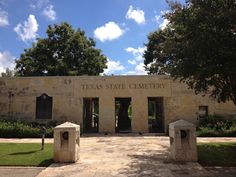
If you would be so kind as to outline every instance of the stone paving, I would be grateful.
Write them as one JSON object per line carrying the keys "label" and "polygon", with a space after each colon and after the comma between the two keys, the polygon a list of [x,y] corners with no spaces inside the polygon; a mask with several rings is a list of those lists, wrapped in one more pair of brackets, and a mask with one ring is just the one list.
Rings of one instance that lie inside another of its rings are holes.
{"label": "stone paving", "polygon": [[49,167],[40,173],[37,177],[135,177],[187,177],[191,176],[196,177],[202,177],[213,176],[197,163],[174,163],[168,158],[169,152],[169,142],[166,137],[150,137],[138,136],[122,137],[114,136],[112,137],[93,137],[81,138],[80,159],[76,164],[54,164]]}
{"label": "stone paving", "polygon": [[0,166],[0,177],[34,177],[38,175],[41,171],[45,169],[45,167],[6,167],[2,166],[1,168]]}
{"label": "stone paving", "polygon": [[[216,175],[212,169],[208,171],[197,163],[174,163],[168,158],[169,152],[169,137],[163,136],[149,136],[129,135],[131,136],[123,135],[112,135],[106,136],[98,135],[81,138],[80,159],[76,164],[54,164],[39,173],[37,177],[192,177],[211,177]],[[236,142],[236,138],[197,138],[198,142]],[[0,139],[0,142],[11,142],[26,143],[41,142],[41,139]],[[46,139],[46,143],[52,143],[53,139]],[[234,167],[232,171],[230,168],[231,172],[236,172]],[[27,169],[24,176],[27,176]],[[1,174],[1,167],[0,172]]]}

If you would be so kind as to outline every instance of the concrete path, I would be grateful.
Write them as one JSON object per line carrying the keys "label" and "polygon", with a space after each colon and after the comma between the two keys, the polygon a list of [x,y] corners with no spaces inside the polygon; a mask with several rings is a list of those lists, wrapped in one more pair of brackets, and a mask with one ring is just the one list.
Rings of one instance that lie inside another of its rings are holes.
{"label": "concrete path", "polygon": [[[147,134],[148,135],[129,134],[131,135],[123,134],[115,134],[107,135],[107,136],[103,134],[88,134],[82,136],[81,139],[88,138],[93,138],[104,137],[102,138],[109,137],[143,137],[144,139],[147,138],[152,138],[154,137],[158,139],[156,140],[161,140],[161,142],[169,143],[169,137],[167,136],[154,136],[156,135],[151,136]],[[41,143],[41,139],[39,138],[0,138],[0,143]],[[236,142],[236,137],[198,137],[197,140],[197,142],[205,143],[210,142]],[[45,143],[53,143],[53,139],[51,138],[45,138]]]}
{"label": "concrete path", "polygon": [[213,176],[197,163],[174,163],[168,158],[169,152],[169,142],[166,137],[145,137],[141,136],[131,137],[116,137],[93,137],[81,138],[80,159],[76,164],[54,164],[49,167],[40,173],[37,177],[190,177],[188,176],[197,177],[207,177]]}
{"label": "concrete path", "polygon": [[34,177],[38,175],[41,171],[45,169],[45,167],[0,167],[0,177]]}

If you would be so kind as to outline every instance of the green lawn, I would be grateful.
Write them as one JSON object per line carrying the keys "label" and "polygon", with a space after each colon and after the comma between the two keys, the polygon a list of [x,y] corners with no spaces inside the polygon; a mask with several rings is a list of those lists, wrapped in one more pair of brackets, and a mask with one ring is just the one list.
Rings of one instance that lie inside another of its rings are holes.
{"label": "green lawn", "polygon": [[37,143],[0,143],[0,166],[49,166],[53,161],[53,144],[45,144],[45,146],[44,150],[41,150],[41,144]]}
{"label": "green lawn", "polygon": [[227,143],[199,143],[198,146],[198,161],[201,165],[206,166],[236,166],[236,143],[229,142]]}

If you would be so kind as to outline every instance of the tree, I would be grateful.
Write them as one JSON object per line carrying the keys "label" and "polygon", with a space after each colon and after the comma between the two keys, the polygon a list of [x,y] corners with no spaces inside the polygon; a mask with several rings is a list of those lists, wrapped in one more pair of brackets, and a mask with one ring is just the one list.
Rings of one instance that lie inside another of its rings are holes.
{"label": "tree", "polygon": [[24,50],[24,51],[21,55],[19,60],[16,60],[16,75],[21,76],[55,76],[78,75],[98,75],[103,72],[106,67],[107,59],[102,53],[101,55],[101,50],[95,48],[95,42],[93,39],[85,37],[85,32],[80,29],[74,30],[70,24],[64,22],[59,25],[49,26],[46,32],[47,34],[47,38],[39,38],[36,43],[34,43],[32,47]]}
{"label": "tree", "polygon": [[10,70],[9,68],[6,68],[5,72],[3,72],[1,73],[1,77],[14,77],[14,70]]}
{"label": "tree", "polygon": [[147,49],[144,54],[146,69],[150,74],[168,74],[185,83],[198,94],[199,93],[210,93],[210,96],[216,99],[220,102],[225,102],[231,99],[236,106],[236,4],[235,0],[230,0],[226,1],[222,0],[189,0],[183,5],[176,3],[170,3],[171,11],[164,16],[170,21],[166,28],[162,30],[158,30],[150,34],[148,37]]}

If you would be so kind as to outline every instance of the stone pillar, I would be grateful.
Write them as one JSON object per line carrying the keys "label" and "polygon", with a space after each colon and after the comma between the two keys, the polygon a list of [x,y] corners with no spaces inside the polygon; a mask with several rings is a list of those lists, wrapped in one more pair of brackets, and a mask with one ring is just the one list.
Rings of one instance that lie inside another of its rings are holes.
{"label": "stone pillar", "polygon": [[70,162],[76,162],[79,158],[79,153],[80,133],[80,126],[69,122],[66,122],[54,128],[54,162],[59,162],[63,163]]}
{"label": "stone pillar", "polygon": [[197,154],[196,135],[196,126],[184,120],[179,120],[175,122],[169,124],[170,147],[170,155],[173,160],[177,161],[196,162],[197,160]]}
{"label": "stone pillar", "polygon": [[147,97],[138,97],[134,96],[136,97],[132,97],[131,105],[132,107],[132,122],[131,120],[132,128],[132,132],[138,132],[147,133],[148,131],[148,101]]}
{"label": "stone pillar", "polygon": [[115,133],[115,98],[109,97],[99,97],[99,132],[106,132]]}

